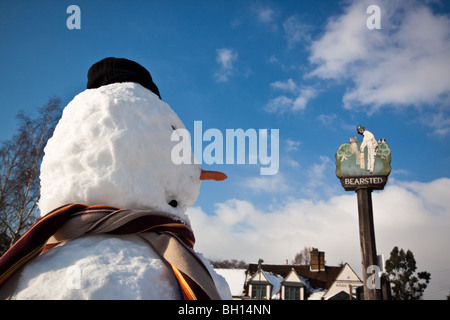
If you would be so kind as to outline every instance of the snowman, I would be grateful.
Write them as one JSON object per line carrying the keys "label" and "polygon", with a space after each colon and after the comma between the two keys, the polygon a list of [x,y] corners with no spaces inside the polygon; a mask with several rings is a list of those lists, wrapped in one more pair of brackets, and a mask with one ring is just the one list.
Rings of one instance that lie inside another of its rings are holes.
{"label": "snowman", "polygon": [[162,100],[158,89],[148,71],[136,62],[120,58],[106,58],[92,65],[88,72],[87,89],[76,96],[65,108],[62,116],[46,146],[41,168],[41,196],[39,204],[41,218],[0,260],[0,298],[16,299],[231,299],[231,293],[225,279],[216,273],[204,257],[193,250],[194,237],[186,209],[194,204],[198,196],[201,180],[223,180],[227,177],[221,172],[206,171],[196,164],[175,165],[171,160],[171,151],[175,144],[171,136],[185,127],[171,107]]}

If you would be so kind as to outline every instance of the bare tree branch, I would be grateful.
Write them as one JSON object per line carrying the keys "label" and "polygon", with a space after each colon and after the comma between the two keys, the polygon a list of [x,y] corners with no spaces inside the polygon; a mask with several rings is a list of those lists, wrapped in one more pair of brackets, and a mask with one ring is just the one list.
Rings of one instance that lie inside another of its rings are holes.
{"label": "bare tree branch", "polygon": [[[47,104],[40,108],[36,118],[32,118],[23,112],[18,113],[19,126],[17,135],[13,136],[11,140],[0,143],[0,231],[2,241],[9,239],[8,247],[18,240],[23,232],[33,223],[37,215],[37,204],[40,197],[40,183],[39,179],[40,167],[44,153],[44,147],[51,136],[62,111],[60,98],[54,97],[49,100]],[[4,248],[4,244],[0,244],[0,248]]]}

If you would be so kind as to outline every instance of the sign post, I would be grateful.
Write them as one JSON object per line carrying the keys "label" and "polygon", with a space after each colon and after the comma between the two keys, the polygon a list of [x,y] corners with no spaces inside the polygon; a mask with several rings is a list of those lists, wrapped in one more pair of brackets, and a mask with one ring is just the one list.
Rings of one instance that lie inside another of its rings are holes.
{"label": "sign post", "polygon": [[351,137],[349,143],[345,143],[340,146],[336,154],[336,175],[340,180],[342,185],[346,191],[355,191],[357,196],[360,238],[362,270],[364,283],[364,300],[381,300],[381,290],[377,290],[376,286],[367,284],[371,276],[368,272],[368,268],[377,264],[377,257],[373,217],[372,194],[372,190],[382,190],[387,182],[390,171],[391,153],[389,147],[384,139],[377,141],[372,133],[366,130],[363,126],[358,126],[357,130],[359,134],[363,135],[363,140],[358,142],[356,137]]}
{"label": "sign post", "polygon": [[370,266],[377,265],[377,257],[375,237],[373,218],[372,199],[371,194],[372,190],[368,188],[361,188],[356,190],[357,196],[359,221],[360,241],[364,283],[364,300],[380,300],[381,298],[379,294],[380,291],[376,290],[373,286],[369,287],[367,283],[369,275],[366,269]]}

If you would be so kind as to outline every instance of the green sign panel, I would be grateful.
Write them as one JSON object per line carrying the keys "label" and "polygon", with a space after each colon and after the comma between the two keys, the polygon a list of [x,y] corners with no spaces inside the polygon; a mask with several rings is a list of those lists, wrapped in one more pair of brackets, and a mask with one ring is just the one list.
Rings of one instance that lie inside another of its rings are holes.
{"label": "green sign panel", "polygon": [[377,140],[373,134],[362,126],[358,126],[356,131],[363,136],[363,141],[357,141],[357,137],[350,137],[349,143],[345,143],[340,146],[336,154],[336,174],[346,190],[355,190],[362,187],[369,187],[373,189],[383,189],[387,181],[387,177],[391,171],[391,151],[388,145],[384,139]]}

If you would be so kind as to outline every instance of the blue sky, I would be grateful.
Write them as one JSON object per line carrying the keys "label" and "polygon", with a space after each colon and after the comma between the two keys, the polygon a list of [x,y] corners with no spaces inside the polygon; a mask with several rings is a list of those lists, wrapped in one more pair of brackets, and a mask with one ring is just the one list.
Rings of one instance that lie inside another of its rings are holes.
{"label": "blue sky", "polygon": [[[15,115],[22,109],[32,113],[54,95],[59,96],[65,105],[78,93],[85,89],[87,69],[96,61],[109,56],[122,57],[137,61],[149,70],[165,101],[174,109],[191,132],[197,120],[202,120],[203,129],[275,129],[279,130],[279,172],[272,176],[260,176],[259,165],[210,165],[208,169],[226,171],[229,180],[219,183],[207,182],[202,185],[201,194],[190,215],[194,225],[198,225],[198,246],[209,256],[244,259],[252,263],[265,253],[267,262],[285,262],[306,246],[314,246],[326,251],[330,265],[349,260],[359,269],[358,229],[353,215],[347,224],[341,226],[342,216],[333,214],[336,203],[345,203],[342,213],[354,215],[356,200],[355,195],[344,191],[335,175],[334,155],[340,144],[357,135],[356,126],[361,123],[378,138],[386,138],[392,151],[392,172],[388,187],[373,197],[385,199],[375,218],[378,250],[387,255],[395,245],[410,248],[428,269],[448,278],[450,259],[428,254],[430,245],[441,249],[450,240],[443,229],[441,234],[433,226],[450,226],[450,208],[443,200],[449,197],[450,127],[450,7],[448,2],[440,1],[227,1],[2,1],[0,5],[0,69],[2,73],[0,89],[0,140],[9,139],[16,131]],[[208,246],[206,227],[214,230],[213,223],[226,224],[224,239],[233,238],[247,244],[237,247],[225,239],[222,246]],[[68,30],[66,8],[73,3],[81,8],[81,30]],[[374,3],[381,8],[381,29],[368,30],[366,8]],[[292,224],[268,227],[255,222],[289,220],[293,206],[299,212]],[[394,217],[412,203],[397,204],[398,199],[419,201],[411,210]],[[448,280],[446,286],[433,288],[438,298],[450,292]],[[415,242],[411,234],[420,229],[425,232],[421,243]],[[395,238],[388,231],[390,225],[403,226]],[[350,234],[348,241],[342,235]]]}

